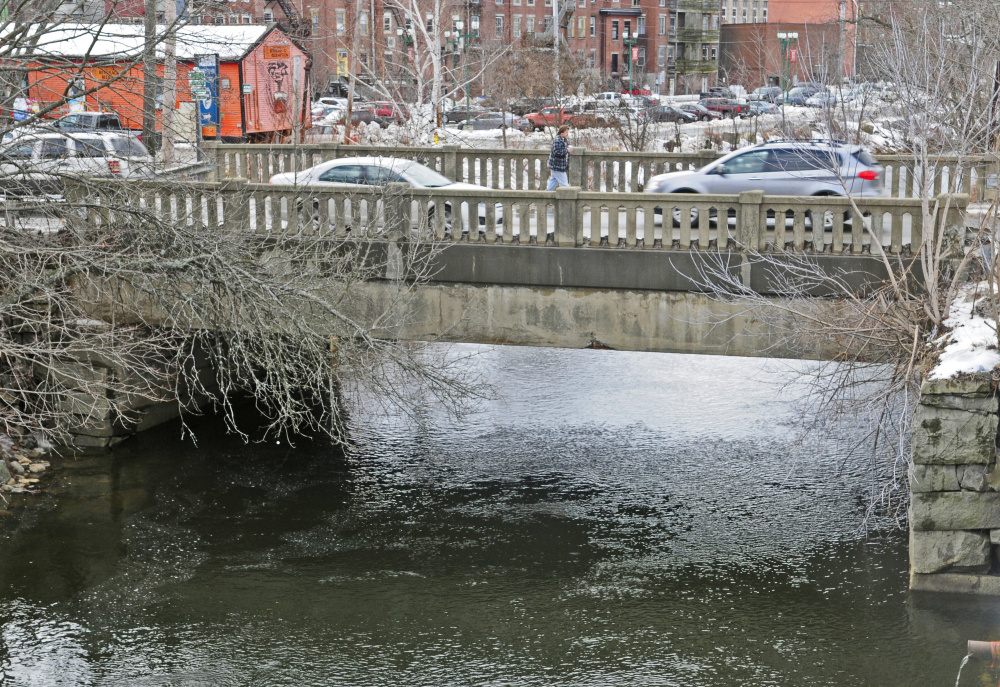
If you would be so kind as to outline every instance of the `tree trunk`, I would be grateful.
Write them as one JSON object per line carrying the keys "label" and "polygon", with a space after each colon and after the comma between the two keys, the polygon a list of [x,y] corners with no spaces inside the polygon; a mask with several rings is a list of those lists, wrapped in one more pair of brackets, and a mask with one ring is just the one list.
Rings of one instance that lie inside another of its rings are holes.
{"label": "tree trunk", "polygon": [[165,0],[164,7],[165,13],[164,17],[167,34],[165,38],[164,82],[162,112],[162,160],[164,169],[174,163],[174,146],[176,134],[174,123],[174,115],[176,96],[177,63],[176,56],[176,25],[177,21],[176,0]]}
{"label": "tree trunk", "polygon": [[156,109],[156,36],[156,0],[144,0],[144,39],[143,62],[143,98],[142,131],[143,141],[152,156],[156,153],[155,137]]}

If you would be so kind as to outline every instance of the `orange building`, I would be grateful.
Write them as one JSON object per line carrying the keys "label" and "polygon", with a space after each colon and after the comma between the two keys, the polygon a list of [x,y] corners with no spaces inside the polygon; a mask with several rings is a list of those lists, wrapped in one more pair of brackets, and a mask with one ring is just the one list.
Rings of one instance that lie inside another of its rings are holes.
{"label": "orange building", "polygon": [[[275,25],[188,25],[178,28],[176,41],[177,69],[176,107],[182,114],[202,105],[192,97],[189,75],[200,55],[219,55],[217,99],[221,138],[228,140],[271,140],[292,134],[297,124],[301,129],[310,127],[310,57]],[[45,49],[34,52],[27,73],[28,96],[38,102],[41,109],[70,97],[71,102],[52,111],[54,117],[75,107],[91,110],[116,111],[127,128],[141,129],[144,76],[142,66],[143,26],[135,24],[109,25],[61,24],[46,31]],[[158,51],[158,98],[162,99],[163,44]],[[215,136],[215,127],[205,127],[202,134]]]}

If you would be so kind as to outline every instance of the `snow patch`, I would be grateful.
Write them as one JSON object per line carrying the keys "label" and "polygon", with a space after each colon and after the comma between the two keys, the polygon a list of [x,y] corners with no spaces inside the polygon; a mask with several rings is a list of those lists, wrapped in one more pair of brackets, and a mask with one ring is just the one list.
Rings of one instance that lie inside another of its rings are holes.
{"label": "snow patch", "polygon": [[990,288],[984,283],[966,287],[961,291],[952,304],[949,316],[943,324],[951,330],[938,338],[935,343],[945,345],[937,365],[930,373],[930,379],[948,379],[964,373],[989,372],[1000,364],[1000,353],[997,349],[997,337],[996,322],[992,319],[979,316],[974,311],[977,293],[982,300],[984,291]]}

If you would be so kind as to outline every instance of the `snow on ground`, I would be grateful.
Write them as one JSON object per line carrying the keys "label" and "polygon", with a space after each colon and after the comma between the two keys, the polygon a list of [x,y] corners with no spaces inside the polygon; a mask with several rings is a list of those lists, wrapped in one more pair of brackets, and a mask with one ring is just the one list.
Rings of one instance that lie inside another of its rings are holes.
{"label": "snow on ground", "polygon": [[968,285],[961,290],[952,305],[950,314],[943,324],[951,330],[937,339],[934,343],[945,344],[937,365],[930,373],[930,379],[948,379],[964,373],[989,372],[1000,364],[1000,353],[997,349],[997,337],[996,322],[992,319],[983,317],[974,312],[977,301],[981,304],[990,287],[984,283]]}

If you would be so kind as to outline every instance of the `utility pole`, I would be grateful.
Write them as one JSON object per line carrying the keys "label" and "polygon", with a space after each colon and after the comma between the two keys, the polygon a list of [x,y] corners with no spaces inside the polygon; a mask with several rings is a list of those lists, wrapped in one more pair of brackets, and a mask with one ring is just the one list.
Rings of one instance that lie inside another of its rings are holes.
{"label": "utility pole", "polygon": [[165,43],[164,82],[162,110],[162,162],[164,169],[173,163],[175,152],[174,144],[176,134],[174,124],[174,117],[176,93],[177,62],[176,58],[177,0],[164,0],[164,18],[166,30]]}
{"label": "utility pole", "polygon": [[560,59],[560,38],[559,15],[559,0],[552,0],[553,22],[554,60],[554,75],[556,91],[556,100],[555,105],[561,108],[561,96],[562,98],[560,71],[559,65]]}
{"label": "utility pole", "polygon": [[143,102],[142,129],[143,143],[152,156],[156,151],[155,138],[156,74],[156,0],[144,0],[144,38],[143,61]]}

